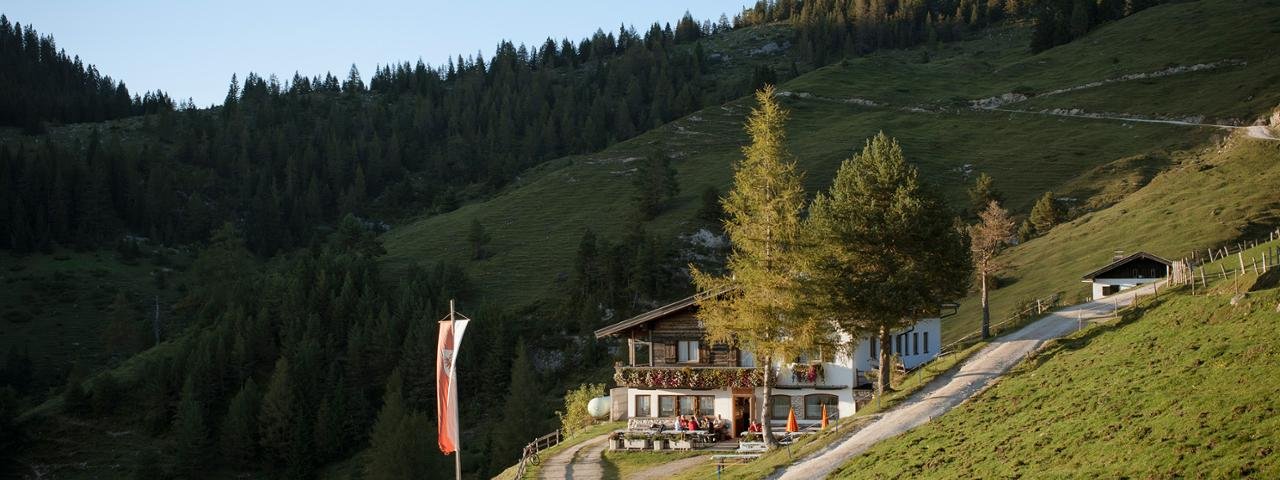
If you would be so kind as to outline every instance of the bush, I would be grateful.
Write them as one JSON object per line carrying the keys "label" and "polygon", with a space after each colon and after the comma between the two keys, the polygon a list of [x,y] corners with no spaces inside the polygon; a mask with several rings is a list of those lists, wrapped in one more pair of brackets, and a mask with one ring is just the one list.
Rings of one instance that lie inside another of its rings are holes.
{"label": "bush", "polygon": [[588,412],[587,406],[590,401],[605,394],[605,386],[601,384],[584,384],[566,393],[565,398],[565,410],[556,412],[561,424],[562,433],[563,437],[569,437],[591,426],[595,420]]}

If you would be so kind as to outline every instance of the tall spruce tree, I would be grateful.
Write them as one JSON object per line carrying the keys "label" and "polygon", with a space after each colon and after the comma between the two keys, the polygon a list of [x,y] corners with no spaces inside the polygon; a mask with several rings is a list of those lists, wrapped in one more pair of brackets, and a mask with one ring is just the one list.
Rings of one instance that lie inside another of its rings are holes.
{"label": "tall spruce tree", "polygon": [[990,323],[989,290],[991,278],[1001,267],[997,257],[1014,238],[1016,224],[1005,209],[1001,208],[997,201],[993,200],[979,214],[979,222],[968,227],[971,256],[974,270],[980,284],[980,289],[982,312],[981,335],[984,340],[990,336]]}
{"label": "tall spruce tree", "polygon": [[180,464],[184,469],[193,470],[204,464],[207,459],[207,451],[209,436],[204,417],[203,407],[197,396],[194,377],[188,377],[184,385],[178,406],[174,425],[176,454]]}
{"label": "tall spruce tree", "polygon": [[400,370],[396,369],[388,378],[382,408],[379,413],[370,438],[370,446],[363,472],[365,478],[433,478],[437,473],[439,455],[434,455],[432,441],[434,429],[425,415],[408,411],[403,402]]}
{"label": "tall spruce tree", "polygon": [[293,387],[291,379],[289,360],[283,355],[277,360],[262,402],[259,415],[259,439],[264,451],[278,464],[283,463],[292,449],[295,416],[301,413],[294,411]]}
{"label": "tall spruce tree", "polygon": [[253,379],[249,378],[240,390],[231,400],[220,431],[220,441],[223,457],[234,465],[249,466],[257,456],[259,449],[257,440],[258,436],[258,418],[262,397],[262,393]]}
{"label": "tall spruce tree", "polygon": [[529,358],[528,351],[522,339],[516,348],[516,356],[511,368],[511,381],[502,411],[502,419],[495,429],[490,457],[491,471],[500,471],[517,459],[523,446],[537,436],[543,434],[545,409],[543,398],[538,379]]}
{"label": "tall spruce tree", "polygon": [[[757,107],[753,109],[746,125],[752,144],[743,148],[743,157],[734,164],[734,184],[724,201],[726,215],[724,229],[732,243],[727,265],[728,276],[709,274],[691,266],[695,283],[700,293],[698,318],[705,324],[707,341],[732,344],[755,355],[765,368],[760,418],[770,418],[775,361],[785,362],[830,340],[834,329],[802,311],[800,254],[802,249],[801,214],[805,199],[800,174],[786,147],[785,123],[788,114],[777,101],[772,87],[768,86],[756,93]],[[776,445],[768,421],[763,423],[765,443],[772,449]]]}
{"label": "tall spruce tree", "polygon": [[655,150],[640,161],[633,180],[633,184],[636,189],[636,197],[638,213],[642,220],[648,220],[653,218],[662,211],[664,203],[679,194],[679,188],[676,177],[676,171],[671,164],[670,157],[664,152]]}
{"label": "tall spruce tree", "polygon": [[972,215],[977,215],[987,209],[990,202],[995,201],[1000,204],[1004,204],[1004,198],[1002,193],[996,189],[992,177],[985,173],[981,173],[976,179],[974,185],[968,190],[968,194],[970,202],[970,211]]}
{"label": "tall spruce tree", "polygon": [[876,335],[881,343],[877,392],[882,395],[889,386],[892,332],[938,312],[939,304],[962,297],[967,289],[970,264],[964,237],[954,225],[954,219],[940,199],[919,180],[916,168],[908,164],[898,143],[881,132],[869,141],[860,153],[842,163],[830,191],[817,197],[813,203],[810,222],[816,246],[812,251],[818,258],[813,260],[817,304],[825,306],[825,315],[839,323],[844,331],[860,335],[864,332]]}

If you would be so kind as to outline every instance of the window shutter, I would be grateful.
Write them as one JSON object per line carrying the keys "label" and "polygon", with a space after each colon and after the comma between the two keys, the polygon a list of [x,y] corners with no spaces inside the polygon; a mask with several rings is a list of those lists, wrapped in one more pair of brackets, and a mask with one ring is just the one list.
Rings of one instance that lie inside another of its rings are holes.
{"label": "window shutter", "polygon": [[711,350],[708,346],[706,342],[699,341],[698,348],[699,362],[697,363],[704,364],[711,364]]}
{"label": "window shutter", "polygon": [[664,343],[665,350],[664,355],[664,362],[670,364],[677,363],[677,351],[678,345],[674,342]]}

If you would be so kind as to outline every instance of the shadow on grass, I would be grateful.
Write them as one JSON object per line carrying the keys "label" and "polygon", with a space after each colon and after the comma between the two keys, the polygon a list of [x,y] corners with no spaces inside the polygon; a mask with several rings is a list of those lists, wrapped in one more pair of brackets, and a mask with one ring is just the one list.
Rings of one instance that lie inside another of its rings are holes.
{"label": "shadow on grass", "polygon": [[621,475],[618,466],[613,462],[608,449],[606,449],[601,456],[603,473],[602,474],[602,478],[608,480],[617,479],[621,479]]}
{"label": "shadow on grass", "polygon": [[1167,302],[1169,297],[1166,295],[1135,304],[1120,311],[1118,319],[1111,322],[1094,324],[1070,336],[1049,341],[1040,351],[1032,353],[1012,375],[1020,375],[1034,370],[1051,360],[1059,354],[1079,350],[1085,348],[1101,335],[1120,329],[1134,322],[1143,316],[1147,311],[1160,306]]}

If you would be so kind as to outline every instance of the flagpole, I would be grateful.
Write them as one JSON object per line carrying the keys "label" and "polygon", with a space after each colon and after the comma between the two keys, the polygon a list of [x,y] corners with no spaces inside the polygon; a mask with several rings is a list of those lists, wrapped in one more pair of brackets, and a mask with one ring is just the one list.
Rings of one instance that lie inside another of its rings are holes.
{"label": "flagpole", "polygon": [[[454,432],[458,439],[455,446],[455,476],[456,480],[461,480],[461,463],[460,459],[461,453],[461,436],[460,432]],[[452,413],[455,417],[459,415],[455,408],[460,404],[457,401],[457,375],[454,375],[450,382],[451,394],[455,409]],[[455,325],[455,300],[451,298],[449,302],[450,309],[449,314],[450,328],[451,332],[456,332]],[[453,361],[456,370],[457,353],[456,348]]]}

